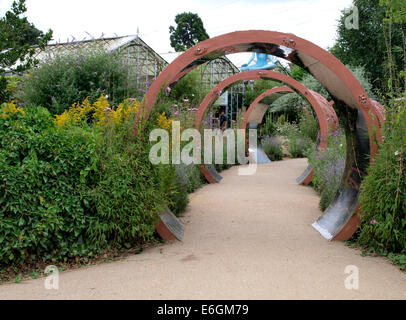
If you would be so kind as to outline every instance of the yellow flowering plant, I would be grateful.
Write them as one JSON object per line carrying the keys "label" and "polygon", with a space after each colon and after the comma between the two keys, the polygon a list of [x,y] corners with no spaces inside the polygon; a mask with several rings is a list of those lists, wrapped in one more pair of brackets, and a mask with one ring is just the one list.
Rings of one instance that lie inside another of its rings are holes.
{"label": "yellow flowering plant", "polygon": [[64,111],[61,115],[55,115],[55,121],[58,127],[60,128],[68,124],[72,124],[77,125],[86,122],[92,122],[101,127],[104,127],[107,123],[112,122],[117,125],[129,119],[131,115],[136,114],[139,108],[140,103],[136,99],[130,98],[126,99],[116,107],[110,105],[105,96],[101,95],[92,105],[87,97],[82,103],[74,103],[69,109]]}
{"label": "yellow flowering plant", "polygon": [[20,114],[23,115],[25,114],[24,110],[21,108],[16,106],[14,101],[7,103],[3,103],[0,108],[0,116],[3,120],[4,119],[11,117],[11,116]]}
{"label": "yellow flowering plant", "polygon": [[160,128],[170,131],[172,127],[172,119],[168,119],[165,114],[165,112],[160,113],[162,114],[158,114],[157,119],[158,124]]}

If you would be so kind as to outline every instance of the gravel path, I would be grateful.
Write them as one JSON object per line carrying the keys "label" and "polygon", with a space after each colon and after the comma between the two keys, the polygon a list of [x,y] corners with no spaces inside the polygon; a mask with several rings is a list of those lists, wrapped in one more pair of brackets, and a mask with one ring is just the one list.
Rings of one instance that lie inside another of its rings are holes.
{"label": "gravel path", "polygon": [[[384,258],[378,257],[360,257],[360,251],[348,247],[342,242],[327,242],[310,225],[321,213],[318,208],[319,197],[311,188],[297,185],[295,179],[307,165],[305,158],[260,165],[255,176],[238,176],[237,166],[223,172],[224,179],[220,184],[206,185],[190,196],[190,204],[187,211],[181,219],[185,224],[185,233],[183,241],[163,244],[146,250],[141,254],[128,257],[124,260],[60,273],[59,290],[48,290],[44,288],[44,278],[0,286],[0,299],[406,299],[406,275]],[[344,282],[347,276],[344,272],[347,265],[355,265],[359,271],[359,289],[349,290],[345,288]]]}

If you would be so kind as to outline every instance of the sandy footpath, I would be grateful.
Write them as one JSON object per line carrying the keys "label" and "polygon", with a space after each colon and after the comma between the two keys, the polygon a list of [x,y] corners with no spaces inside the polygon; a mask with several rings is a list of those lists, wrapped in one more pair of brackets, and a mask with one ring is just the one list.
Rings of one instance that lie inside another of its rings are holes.
{"label": "sandy footpath", "polygon": [[[259,166],[255,176],[238,176],[237,166],[223,172],[224,179],[220,184],[206,185],[190,196],[190,204],[187,211],[181,219],[185,224],[185,233],[183,241],[163,244],[120,261],[60,273],[59,290],[48,290],[44,288],[44,278],[13,284],[0,285],[0,299],[406,299],[406,274],[382,257],[360,257],[360,251],[348,247],[342,242],[327,242],[310,225],[321,213],[318,207],[318,196],[311,188],[297,185],[295,179],[307,166],[305,158],[271,163]],[[347,276],[343,271],[348,264],[359,267],[359,290],[347,290],[343,282]]]}

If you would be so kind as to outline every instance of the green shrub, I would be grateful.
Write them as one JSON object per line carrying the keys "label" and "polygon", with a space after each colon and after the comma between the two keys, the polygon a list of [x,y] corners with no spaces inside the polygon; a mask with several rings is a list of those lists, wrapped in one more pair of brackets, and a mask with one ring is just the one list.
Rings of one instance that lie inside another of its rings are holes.
{"label": "green shrub", "polygon": [[190,181],[185,170],[184,169],[184,165],[176,165],[175,170],[176,175],[174,183],[174,189],[171,194],[170,199],[171,203],[169,207],[173,213],[177,215],[183,212],[186,208],[189,201],[188,198],[188,191],[190,188]]}
{"label": "green shrub", "polygon": [[2,108],[0,114],[0,266],[7,266],[36,261],[65,261],[80,257],[89,257],[106,249],[127,247],[153,238],[155,225],[158,219],[158,214],[168,203],[174,178],[173,166],[152,165],[149,160],[149,132],[152,126],[152,121],[143,122],[136,132],[136,136],[132,135],[132,118],[119,126],[109,121],[103,128],[84,124],[80,126],[67,125],[60,128],[56,127],[54,119],[46,109],[38,107],[22,110],[10,104]]}
{"label": "green shrub", "polygon": [[276,81],[268,80],[257,80],[259,81],[255,81],[253,85],[249,85],[245,91],[244,96],[244,103],[247,107],[248,106],[262,93],[270,89],[280,85],[281,84]]}
{"label": "green shrub", "polygon": [[268,114],[266,117],[265,122],[262,127],[262,135],[265,136],[271,136],[275,134],[277,126],[276,125],[272,120],[272,116],[268,113]]}
{"label": "green shrub", "polygon": [[304,76],[308,75],[308,72],[297,65],[291,64],[289,65],[290,69],[290,77],[294,78],[295,80],[300,81],[304,78]]}
{"label": "green shrub", "polygon": [[87,96],[92,103],[102,94],[107,95],[112,103],[116,104],[129,96],[135,96],[137,91],[134,85],[137,81],[129,81],[129,67],[116,55],[107,53],[97,49],[73,51],[71,54],[59,55],[52,58],[33,69],[24,78],[22,88],[19,98],[27,105],[36,106],[42,106],[46,108],[53,114],[60,114],[74,103],[83,101]]}
{"label": "green shrub", "polygon": [[210,90],[206,83],[202,80],[203,74],[205,70],[204,66],[200,66],[193,70],[177,82],[170,92],[169,97],[172,101],[178,103],[183,101],[183,99],[189,99],[189,105],[199,105],[201,101],[204,97]]}
{"label": "green shrub", "polygon": [[324,211],[329,205],[333,199],[341,183],[345,167],[346,147],[345,135],[342,129],[340,129],[330,134],[328,142],[328,146],[325,150],[321,151],[316,150],[316,144],[311,144],[310,148],[305,153],[309,161],[313,166],[313,175],[312,184],[314,188],[321,195],[319,204],[320,209]]}
{"label": "green shrub", "polygon": [[16,100],[16,96],[20,89],[21,83],[20,85],[21,79],[21,77],[17,76],[1,76],[0,74],[0,104],[11,101],[12,100]]}
{"label": "green shrub", "polygon": [[275,133],[278,135],[282,136],[287,137],[293,134],[299,134],[299,129],[296,123],[291,123],[285,120],[285,116],[283,115],[282,115],[278,117],[276,124],[276,129]]}
{"label": "green shrub", "polygon": [[376,157],[373,165],[369,167],[368,174],[363,181],[361,185],[360,205],[362,212],[361,216],[362,224],[359,231],[358,243],[384,254],[388,252],[400,254],[406,254],[406,176],[405,172],[406,164],[406,104],[404,100],[398,105],[387,110],[385,127],[383,131],[384,142],[380,144],[379,154]]}
{"label": "green shrub", "polygon": [[312,112],[308,108],[304,108],[306,109],[303,109],[300,115],[299,122],[299,129],[303,136],[314,142],[316,142],[318,133],[319,132],[318,123]]}
{"label": "green shrub", "polygon": [[262,146],[264,151],[270,160],[273,161],[282,160],[283,156],[282,145],[281,141],[278,138],[269,136],[264,138],[261,141]]}
{"label": "green shrub", "polygon": [[189,201],[188,198],[188,193],[192,193],[201,186],[204,182],[204,178],[200,170],[200,166],[191,164],[187,165],[182,163],[174,166],[176,175],[174,180],[174,184],[170,198],[170,204],[169,208],[177,215],[183,212],[186,208]]}
{"label": "green shrub", "polygon": [[292,132],[292,133],[288,135],[288,150],[290,154],[293,158],[300,158],[305,156],[305,152],[311,143],[311,142],[300,134],[298,134],[294,132]]}
{"label": "green shrub", "polygon": [[188,189],[188,193],[191,193],[198,189],[199,187],[205,183],[205,179],[200,169],[200,165],[192,165],[194,164],[187,165],[181,164],[181,165],[186,173],[187,177],[189,181]]}
{"label": "green shrub", "polygon": [[295,93],[287,93],[277,99],[272,103],[270,107],[269,112],[276,114],[282,114],[286,120],[293,121],[298,121],[298,111],[303,103],[303,100],[301,96]]}
{"label": "green shrub", "polygon": [[87,184],[91,184],[92,177],[86,174],[95,164],[95,138],[93,134],[80,129],[62,132],[57,129],[49,112],[43,108],[27,109],[25,115],[18,113],[6,118],[0,117],[0,265],[8,265],[41,259],[45,260],[66,258],[91,253],[93,248],[89,245],[85,245],[87,231],[91,217],[86,212],[91,208],[87,196]]}
{"label": "green shrub", "polygon": [[132,122],[130,118],[123,127],[105,127],[103,133],[97,142],[96,152],[97,170],[94,174],[96,181],[92,189],[88,190],[94,217],[91,221],[88,232],[91,241],[100,248],[113,247],[129,247],[136,243],[152,240],[157,220],[157,214],[163,210],[174,176],[171,167],[162,165],[158,166],[152,165],[149,160],[149,141],[146,129],[138,132],[136,136],[132,136]]}

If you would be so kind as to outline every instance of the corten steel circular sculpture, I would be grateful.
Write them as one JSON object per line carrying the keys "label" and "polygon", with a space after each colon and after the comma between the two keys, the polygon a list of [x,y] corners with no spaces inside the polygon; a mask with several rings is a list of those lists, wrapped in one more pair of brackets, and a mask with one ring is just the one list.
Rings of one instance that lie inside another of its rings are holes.
{"label": "corten steel circular sculpture", "polygon": [[347,140],[347,148],[346,167],[343,181],[333,201],[323,214],[313,225],[326,239],[348,240],[360,225],[360,219],[357,214],[358,207],[359,186],[365,175],[368,166],[373,160],[378,148],[376,141],[381,141],[379,114],[362,86],[352,73],[335,57],[327,51],[308,41],[292,34],[261,30],[251,30],[233,32],[212,38],[204,41],[187,50],[170,64],[166,68],[151,85],[143,101],[143,115],[147,116],[155,104],[159,91],[172,84],[177,75],[195,66],[228,54],[243,52],[258,52],[270,54],[287,60],[303,68],[313,75],[325,88],[333,98],[345,125]]}
{"label": "corten steel circular sculpture", "polygon": [[[259,80],[263,79],[274,80],[288,84],[304,97],[309,102],[316,114],[319,123],[320,131],[320,149],[322,150],[327,147],[328,139],[328,130],[335,130],[338,126],[338,119],[334,110],[324,97],[317,93],[308,89],[301,83],[290,77],[280,73],[268,70],[252,71],[245,71],[234,75],[227,78],[215,86],[204,98],[199,107],[195,117],[195,129],[200,130],[203,117],[206,110],[217,97],[228,87],[235,82],[243,80]],[[203,174],[210,183],[219,182],[222,178],[213,167],[202,164],[201,166],[201,170]],[[307,168],[299,178],[299,182],[310,182],[311,180],[312,168]]]}
{"label": "corten steel circular sculpture", "polygon": [[[248,108],[242,124],[242,129],[246,130],[248,124],[250,124],[250,128],[256,128],[262,121],[268,107],[269,106],[260,103],[263,99],[280,91],[295,93],[296,92],[288,87],[275,87],[264,92],[255,99]],[[308,91],[313,95],[316,96],[323,110],[324,118],[327,119],[328,126],[330,131],[334,131],[337,130],[339,125],[337,116],[332,106],[333,101],[328,102],[319,94],[311,90]],[[307,185],[312,181],[313,175],[313,167],[311,163],[297,179],[298,184]],[[322,138],[321,143],[316,147],[320,151],[327,147],[327,140]],[[320,136],[324,137],[328,136],[328,132],[322,132]],[[315,105],[314,108],[318,108],[318,105]],[[284,90],[284,88],[288,88],[290,90]]]}
{"label": "corten steel circular sculpture", "polygon": [[[264,116],[269,107],[269,105],[283,95],[289,93],[294,93],[296,92],[287,86],[281,86],[279,87],[275,87],[266,91],[267,95],[260,94],[262,97],[259,101],[257,97],[252,104],[253,106],[255,101],[255,108],[251,106],[247,109],[246,114],[243,120],[242,128],[246,133],[247,124],[249,124],[249,129],[257,129],[262,122]],[[257,141],[257,146],[255,147],[248,145],[248,153],[250,157],[250,161],[258,163],[270,163],[271,161],[266,154],[263,149],[260,141]],[[267,104],[259,103],[266,97],[272,101],[267,101]]]}
{"label": "corten steel circular sculpture", "polygon": [[296,92],[287,86],[282,86],[280,87],[275,87],[271,89],[267,90],[258,96],[249,106],[243,119],[242,125],[242,129],[246,129],[248,124],[255,123],[261,123],[262,119],[266,112],[268,107],[264,108],[259,104],[265,98],[280,92],[287,93],[294,93]]}

